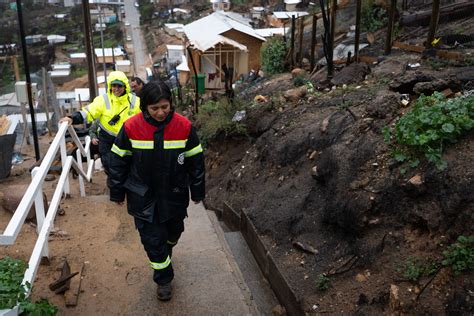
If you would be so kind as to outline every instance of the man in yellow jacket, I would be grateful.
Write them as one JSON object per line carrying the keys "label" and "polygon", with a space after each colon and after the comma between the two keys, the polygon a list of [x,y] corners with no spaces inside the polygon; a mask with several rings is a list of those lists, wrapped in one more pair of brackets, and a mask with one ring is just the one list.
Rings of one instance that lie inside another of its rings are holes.
{"label": "man in yellow jacket", "polygon": [[108,89],[106,93],[97,97],[87,106],[69,116],[62,118],[59,122],[68,122],[69,125],[74,124],[80,124],[86,122],[90,123],[97,119],[100,130],[98,134],[99,146],[99,152],[105,172],[108,174],[111,149],[117,135],[125,121],[130,117],[140,112],[140,99],[136,95],[131,93],[131,91],[128,79],[124,73],[120,71],[112,71],[107,78],[107,85]]}

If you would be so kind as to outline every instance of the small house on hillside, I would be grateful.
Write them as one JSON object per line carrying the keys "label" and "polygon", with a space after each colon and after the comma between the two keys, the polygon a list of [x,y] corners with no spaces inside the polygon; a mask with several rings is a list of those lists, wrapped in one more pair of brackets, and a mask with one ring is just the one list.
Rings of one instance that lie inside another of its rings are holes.
{"label": "small house on hillside", "polygon": [[25,36],[25,40],[27,45],[38,44],[42,44],[46,43],[46,36],[42,35],[43,34],[39,34],[37,35],[33,35]]}
{"label": "small house on hillside", "polygon": [[230,10],[230,4],[231,6],[230,0],[211,0],[212,7],[214,11],[225,11]]}
{"label": "small house on hillside", "polygon": [[87,61],[87,57],[85,53],[74,53],[70,54],[70,59],[69,59],[72,64],[74,64],[85,65]]}
{"label": "small house on hillside", "polygon": [[61,92],[56,92],[56,98],[60,107],[65,108],[72,112],[72,108],[76,108],[75,104],[75,92],[73,91],[59,91]]}
{"label": "small house on hillside", "polygon": [[68,63],[60,63],[56,64],[52,64],[51,67],[53,71],[70,71],[71,69],[71,65]]}
{"label": "small house on hillside", "polygon": [[48,35],[47,37],[48,43],[52,45],[53,44],[63,43],[66,42],[66,36],[58,35],[54,35],[54,34],[52,35]]}
{"label": "small house on hillside", "polygon": [[223,89],[225,80],[226,74],[232,73],[232,79],[234,80],[242,74],[248,74],[251,69],[258,69],[261,63],[260,56],[260,50],[265,38],[259,35],[250,25],[249,20],[235,13],[231,12],[218,11],[210,15],[198,20],[184,26],[184,31],[188,41],[192,50],[192,56],[198,72],[206,75],[205,87],[209,89]]}
{"label": "small house on hillside", "polygon": [[263,7],[252,7],[252,9],[250,11],[251,17],[254,19],[261,19],[263,16],[265,12],[265,8]]}
{"label": "small house on hillside", "polygon": [[271,27],[281,27],[286,24],[291,23],[292,16],[296,17],[297,18],[309,15],[309,13],[305,11],[274,11],[272,16],[268,16],[268,21]]}
{"label": "small house on hillside", "polygon": [[185,55],[185,49],[183,45],[166,45],[167,51],[166,56],[167,54],[167,63],[170,65],[174,65],[182,61],[182,56]]}
{"label": "small house on hillside", "polygon": [[303,1],[301,0],[284,0],[286,11],[292,11],[296,10],[297,5],[301,3]]}
{"label": "small house on hillside", "polygon": [[128,74],[131,70],[131,61],[129,60],[117,60],[115,64],[115,70],[125,72],[123,73]]}
{"label": "small house on hillside", "polygon": [[104,61],[104,57],[102,56],[105,56],[105,63],[110,63],[110,64],[114,63],[119,60],[124,60],[124,54],[121,48],[103,48],[105,49],[99,48],[95,48],[94,51],[96,58],[96,62],[99,63],[103,63]]}
{"label": "small house on hillside", "polygon": [[165,23],[164,26],[164,31],[168,34],[172,36],[174,36],[180,39],[184,39],[184,24],[176,23]]}
{"label": "small house on hillside", "polygon": [[259,35],[265,38],[269,38],[275,36],[284,36],[285,29],[282,27],[280,28],[273,28],[255,29],[255,30]]}

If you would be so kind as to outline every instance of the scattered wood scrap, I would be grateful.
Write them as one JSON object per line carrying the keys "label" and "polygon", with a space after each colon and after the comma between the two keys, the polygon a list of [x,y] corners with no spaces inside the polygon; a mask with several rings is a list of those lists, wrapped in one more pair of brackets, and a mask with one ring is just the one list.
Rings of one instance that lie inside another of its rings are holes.
{"label": "scattered wood scrap", "polygon": [[11,122],[6,115],[2,115],[1,117],[0,115],[0,135],[5,135],[7,132],[11,124]]}
{"label": "scattered wood scrap", "polygon": [[79,263],[76,263],[72,264],[72,271],[76,271],[80,275],[76,278],[72,278],[70,286],[70,290],[65,292],[64,296],[65,298],[65,303],[67,307],[72,307],[77,305],[79,294],[80,294],[82,278],[83,273],[85,264],[83,262]]}
{"label": "scattered wood scrap", "polygon": [[318,250],[314,249],[312,246],[305,244],[304,244],[300,242],[293,242],[293,247],[304,252],[312,254],[318,254]]}
{"label": "scattered wood scrap", "polygon": [[[465,59],[463,54],[459,52],[456,52],[444,50],[439,50],[435,49],[434,54],[439,57],[452,60],[461,61]],[[420,45],[413,45],[396,41],[393,43],[393,47],[413,52],[422,53],[426,51],[425,47],[424,47]]]}
{"label": "scattered wood scrap", "polygon": [[55,281],[49,285],[50,290],[55,292],[57,294],[63,293],[68,290],[70,286],[70,282],[71,278],[78,274],[77,272],[75,273],[71,273],[70,267],[67,261],[65,261],[62,268],[61,274],[58,280]]}

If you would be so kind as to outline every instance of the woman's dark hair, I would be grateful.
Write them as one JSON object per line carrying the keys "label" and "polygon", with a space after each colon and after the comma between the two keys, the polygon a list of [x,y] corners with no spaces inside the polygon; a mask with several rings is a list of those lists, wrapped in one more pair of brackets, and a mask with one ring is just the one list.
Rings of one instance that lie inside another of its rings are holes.
{"label": "woman's dark hair", "polygon": [[144,83],[142,79],[138,77],[133,77],[132,76],[131,81],[135,81],[136,83],[140,85],[144,85]]}
{"label": "woman's dark hair", "polygon": [[164,99],[169,101],[171,105],[171,108],[173,108],[172,103],[172,94],[170,88],[161,80],[153,80],[144,85],[143,89],[141,90],[140,101],[140,107],[143,112],[147,112],[147,106],[149,105],[158,103],[160,100]]}

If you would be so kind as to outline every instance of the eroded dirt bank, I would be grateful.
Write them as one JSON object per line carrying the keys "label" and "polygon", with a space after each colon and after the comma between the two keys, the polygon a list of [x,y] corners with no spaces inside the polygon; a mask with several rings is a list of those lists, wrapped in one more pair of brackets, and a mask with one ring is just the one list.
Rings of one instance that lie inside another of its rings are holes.
{"label": "eroded dirt bank", "polygon": [[[372,68],[364,81],[348,82],[344,89],[340,85],[336,90],[308,94],[297,102],[289,102],[279,97],[288,89],[293,88],[291,75],[280,75],[246,89],[245,96],[250,104],[256,94],[268,96],[268,102],[255,104],[248,112],[245,121],[248,137],[215,141],[207,151],[209,195],[206,202],[210,208],[221,209],[224,202],[248,214],[261,235],[267,240],[270,250],[298,296],[305,311],[309,313],[355,313],[366,314],[395,312],[438,314],[455,312],[464,313],[472,312],[472,273],[455,276],[449,268],[443,268],[412,283],[403,276],[413,258],[422,258],[426,265],[441,260],[443,250],[461,235],[471,235],[473,231],[474,136],[472,131],[447,149],[443,157],[449,166],[443,172],[427,162],[402,174],[382,136],[381,128],[393,125],[401,115],[409,110],[413,103],[405,107],[401,102],[401,94],[410,92],[411,98],[418,97],[421,87],[427,87],[425,93],[452,88],[454,92],[467,90],[474,77],[472,67],[448,68],[435,71],[429,67],[407,70],[406,64],[418,57],[406,55],[404,60],[399,58],[388,59]],[[328,274],[330,287],[327,291],[317,291],[318,276],[323,273]],[[294,248],[293,242],[309,245],[318,251],[316,255],[304,253]],[[398,298],[392,298],[398,287]]]}

